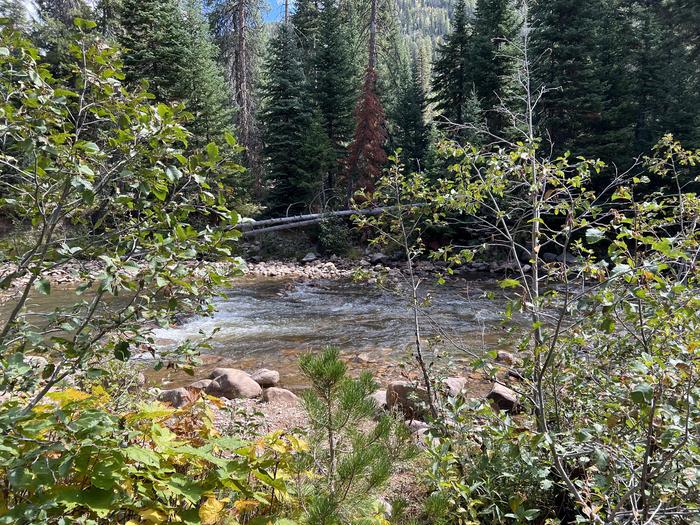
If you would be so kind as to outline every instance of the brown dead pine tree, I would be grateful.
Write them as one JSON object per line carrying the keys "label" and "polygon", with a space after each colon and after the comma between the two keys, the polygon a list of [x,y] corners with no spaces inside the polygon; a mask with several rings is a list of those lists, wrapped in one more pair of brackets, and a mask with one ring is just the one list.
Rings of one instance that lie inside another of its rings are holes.
{"label": "brown dead pine tree", "polygon": [[348,181],[347,196],[348,202],[356,190],[362,188],[371,193],[375,181],[381,174],[383,168],[387,161],[387,157],[384,147],[387,138],[385,117],[385,113],[376,91],[377,75],[376,69],[377,55],[377,22],[378,0],[372,0],[371,7],[369,29],[368,62],[362,90],[355,110],[356,126],[353,141],[350,148],[348,164]]}

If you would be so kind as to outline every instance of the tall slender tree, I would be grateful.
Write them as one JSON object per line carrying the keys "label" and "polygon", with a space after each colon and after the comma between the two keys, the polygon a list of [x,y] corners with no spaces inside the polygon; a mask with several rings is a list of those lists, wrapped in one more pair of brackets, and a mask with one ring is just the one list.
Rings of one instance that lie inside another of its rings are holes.
{"label": "tall slender tree", "polygon": [[417,171],[421,169],[429,146],[429,130],[425,121],[426,101],[420,65],[418,59],[413,59],[411,67],[411,75],[409,80],[405,85],[400,96],[395,112],[394,119],[396,126],[396,135],[394,139],[394,146],[402,148],[402,157],[406,165],[411,169]]}
{"label": "tall slender tree", "polygon": [[223,133],[233,127],[233,117],[223,72],[216,60],[218,52],[209,31],[209,25],[202,13],[202,0],[185,0],[183,8],[184,25],[189,39],[189,44],[186,50],[186,61],[189,65],[186,76],[182,79],[186,92],[187,107],[195,116],[189,129],[193,132],[193,141],[195,145],[202,145],[222,137]]}
{"label": "tall slender tree", "polygon": [[311,70],[315,68],[314,63],[314,59],[319,37],[321,6],[321,0],[297,0],[295,3],[291,21],[299,40],[299,46],[302,54],[305,70],[309,80],[312,81]]}
{"label": "tall slender tree", "polygon": [[234,103],[237,134],[240,142],[246,149],[244,162],[251,173],[254,184],[254,192],[258,197],[262,197],[263,167],[261,150],[262,145],[257,117],[258,113],[256,92],[262,55],[262,39],[263,27],[260,13],[262,4],[261,0],[206,0],[210,10],[210,19],[215,36],[221,52],[221,58],[224,63],[226,76]]}
{"label": "tall slender tree", "polygon": [[471,67],[468,60],[471,43],[471,28],[467,19],[465,0],[458,0],[454,13],[452,30],[447,36],[444,43],[439,46],[433,70],[434,74],[432,86],[433,94],[432,100],[438,115],[437,121],[443,129],[451,129],[462,127],[467,121],[467,107],[472,89],[473,80]]}
{"label": "tall slender tree", "polygon": [[473,35],[469,61],[472,72],[474,90],[480,102],[480,106],[485,115],[487,128],[494,133],[502,134],[508,122],[500,109],[502,105],[509,106],[512,99],[518,60],[516,52],[513,47],[521,25],[520,18],[514,0],[477,0]]}
{"label": "tall slender tree", "polygon": [[285,23],[279,25],[270,43],[265,69],[266,82],[262,90],[263,98],[263,108],[261,116],[263,127],[264,149],[267,171],[267,183],[269,188],[268,203],[270,211],[276,213],[285,213],[290,205],[305,205],[313,199],[314,178],[302,153],[309,146],[308,135],[313,123],[311,106],[307,98],[307,87],[296,37],[291,24]]}
{"label": "tall slender tree", "polygon": [[588,154],[595,141],[596,132],[602,120],[603,98],[605,89],[599,60],[602,31],[600,13],[604,11],[603,0],[538,0],[531,10],[533,21],[533,56],[540,56],[536,72],[538,80],[549,89],[541,103],[541,123],[557,151],[570,150]]}
{"label": "tall slender tree", "polygon": [[362,91],[356,107],[356,127],[353,141],[350,148],[348,168],[348,201],[357,189],[363,188],[367,191],[372,192],[376,179],[380,176],[387,159],[384,147],[387,138],[385,116],[383,106],[377,94],[377,32],[378,0],[371,0],[371,7],[369,23],[368,59]]}
{"label": "tall slender tree", "polygon": [[322,125],[336,155],[337,161],[337,168],[331,172],[325,185],[331,191],[336,185],[336,175],[341,171],[341,164],[345,159],[348,143],[352,137],[353,127],[353,108],[355,97],[354,74],[350,50],[343,31],[344,26],[337,0],[321,0],[321,9],[317,45],[313,61],[310,82],[314,101],[318,109]]}
{"label": "tall slender tree", "polygon": [[135,83],[145,79],[149,80],[151,91],[161,100],[182,100],[186,97],[189,83],[185,84],[181,80],[188,76],[189,58],[188,48],[191,43],[180,9],[179,0],[124,0],[120,13],[122,32],[119,43],[125,48],[124,57],[124,65],[128,81]]}

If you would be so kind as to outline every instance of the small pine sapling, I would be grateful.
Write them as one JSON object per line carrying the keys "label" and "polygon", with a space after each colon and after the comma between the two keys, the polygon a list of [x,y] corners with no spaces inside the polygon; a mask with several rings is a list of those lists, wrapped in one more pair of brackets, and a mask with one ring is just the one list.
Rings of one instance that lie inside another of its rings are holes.
{"label": "small pine sapling", "polygon": [[347,523],[351,520],[373,512],[370,495],[379,493],[398,463],[410,459],[414,453],[408,429],[400,422],[388,415],[383,415],[374,423],[372,419],[376,412],[376,406],[370,396],[378,387],[369,373],[362,373],[358,379],[348,377],[346,364],[341,360],[337,349],[329,348],[319,355],[308,354],[300,359],[300,367],[312,386],[301,396],[310,420],[314,467],[320,476],[305,508],[309,525],[325,525]]}

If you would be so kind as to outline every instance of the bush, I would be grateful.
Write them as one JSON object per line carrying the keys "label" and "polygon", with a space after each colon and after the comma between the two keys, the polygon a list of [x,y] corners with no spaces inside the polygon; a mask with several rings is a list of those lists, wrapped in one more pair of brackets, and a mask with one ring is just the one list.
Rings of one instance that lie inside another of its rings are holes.
{"label": "bush", "polygon": [[25,413],[18,402],[5,402],[0,408],[0,522],[8,525],[90,523],[97,525],[119,523],[197,523],[212,525],[227,517],[245,523],[257,515],[273,516],[288,493],[285,480],[295,453],[304,449],[303,441],[273,433],[250,444],[234,437],[220,435],[214,427],[212,414],[203,400],[178,411],[156,403],[140,403],[133,411],[112,411],[110,397],[99,385],[90,392],[68,389],[47,394],[50,400]]}
{"label": "bush", "polygon": [[330,217],[323,220],[319,223],[318,244],[322,254],[329,255],[345,256],[349,253],[352,243],[352,231],[348,226],[347,222],[341,218],[335,217]]}

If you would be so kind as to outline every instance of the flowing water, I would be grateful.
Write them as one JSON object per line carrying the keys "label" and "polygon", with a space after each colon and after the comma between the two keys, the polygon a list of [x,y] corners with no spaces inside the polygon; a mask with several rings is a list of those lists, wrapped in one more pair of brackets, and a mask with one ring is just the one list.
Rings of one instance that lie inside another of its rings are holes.
{"label": "flowing water", "polygon": [[[342,281],[295,282],[277,279],[244,279],[222,299],[217,301],[217,313],[211,318],[193,318],[176,327],[155,330],[159,346],[172,346],[189,339],[202,338],[202,333],[211,335],[211,353],[219,357],[206,360],[209,366],[228,364],[246,370],[264,367],[276,369],[281,372],[285,386],[294,387],[301,385],[297,364],[299,354],[332,346],[338,347],[355,369],[369,368],[379,374],[397,375],[396,369],[411,361],[410,353],[415,342],[413,319],[407,295],[388,292],[371,285]],[[491,278],[423,288],[421,293],[432,298],[429,305],[421,309],[423,340],[430,345],[429,353],[449,354],[456,362],[469,359],[465,350],[478,354],[503,346],[504,330],[501,323],[503,300],[498,299],[500,292]],[[489,290],[497,295],[495,299],[485,297]]]}
{"label": "flowing water", "polygon": [[[411,353],[415,341],[412,315],[406,290],[400,294],[384,291],[372,285],[340,280],[303,282],[268,278],[242,278],[221,298],[216,300],[217,311],[212,317],[187,319],[179,326],[155,330],[156,348],[171,348],[189,339],[201,339],[211,335],[211,348],[204,357],[205,366],[197,372],[197,377],[205,377],[211,367],[223,365],[249,370],[264,367],[280,370],[284,386],[294,388],[304,384],[296,365],[300,353],[320,350],[327,346],[337,346],[347,358],[353,370],[370,369],[379,376],[401,374],[401,366],[412,365]],[[435,352],[448,355],[456,363],[469,359],[466,350],[475,354],[505,347],[505,331],[501,323],[504,299],[494,280],[476,278],[469,281],[460,280],[443,286],[427,285],[421,288],[421,294],[431,298],[428,305],[421,309],[421,330],[431,360]],[[54,288],[50,296],[34,296],[27,302],[27,311],[37,318],[56,307],[71,305],[76,297],[70,289]],[[178,385],[192,381],[181,372],[162,371],[151,376],[154,382]],[[0,310],[1,317],[11,305],[5,304]],[[496,298],[486,298],[487,292],[492,292]]]}

